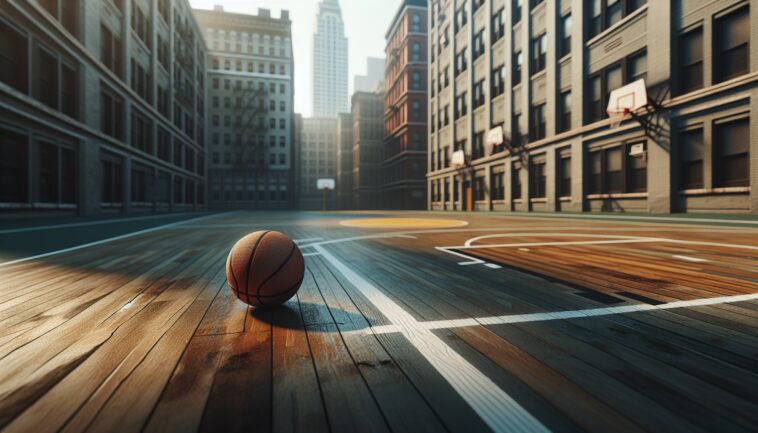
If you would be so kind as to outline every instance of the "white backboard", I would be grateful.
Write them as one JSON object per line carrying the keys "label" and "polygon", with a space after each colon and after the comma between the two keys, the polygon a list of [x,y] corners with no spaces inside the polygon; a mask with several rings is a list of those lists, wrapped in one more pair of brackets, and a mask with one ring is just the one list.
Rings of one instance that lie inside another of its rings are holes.
{"label": "white backboard", "polygon": [[324,189],[333,190],[335,189],[335,180],[330,178],[326,178],[328,179],[318,179],[317,182],[317,189],[322,190]]}
{"label": "white backboard", "polygon": [[607,110],[609,116],[628,114],[646,106],[648,102],[646,87],[644,79],[640,79],[612,91],[610,95]]}
{"label": "white backboard", "polygon": [[497,126],[488,132],[486,141],[486,145],[491,147],[499,145],[504,142],[504,134],[502,126]]}
{"label": "white backboard", "polygon": [[463,150],[459,150],[452,153],[451,166],[456,167],[461,167],[465,165],[465,154]]}

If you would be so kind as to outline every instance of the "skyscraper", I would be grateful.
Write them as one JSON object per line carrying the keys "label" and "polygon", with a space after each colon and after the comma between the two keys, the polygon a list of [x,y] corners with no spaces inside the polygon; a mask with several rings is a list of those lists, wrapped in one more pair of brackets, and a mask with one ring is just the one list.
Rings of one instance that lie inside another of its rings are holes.
{"label": "skyscraper", "polygon": [[312,60],[312,79],[313,105],[312,116],[317,117],[336,117],[338,113],[348,112],[348,42],[344,32],[344,27],[338,0],[322,0],[316,18],[316,30],[314,34]]}

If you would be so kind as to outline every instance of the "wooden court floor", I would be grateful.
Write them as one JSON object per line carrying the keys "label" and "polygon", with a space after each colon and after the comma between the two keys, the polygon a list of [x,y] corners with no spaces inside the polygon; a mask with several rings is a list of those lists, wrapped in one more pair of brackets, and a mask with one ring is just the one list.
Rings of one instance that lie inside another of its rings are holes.
{"label": "wooden court floor", "polygon": [[[0,430],[4,432],[216,432],[229,431],[322,432],[389,431],[412,432],[544,431],[703,432],[757,431],[758,419],[758,223],[722,225],[454,214],[334,214],[234,212],[175,223],[148,232],[66,252],[0,266]],[[246,233],[264,228],[282,231],[298,242],[306,260],[306,276],[297,297],[278,309],[252,310],[235,299],[225,282],[224,263],[231,244]],[[382,224],[344,224],[372,217]]]}

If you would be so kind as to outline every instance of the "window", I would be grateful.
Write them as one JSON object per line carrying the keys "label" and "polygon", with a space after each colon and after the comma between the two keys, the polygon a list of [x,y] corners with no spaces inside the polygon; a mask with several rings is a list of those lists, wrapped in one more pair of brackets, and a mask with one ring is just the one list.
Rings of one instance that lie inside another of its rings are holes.
{"label": "window", "polygon": [[567,55],[571,52],[572,19],[572,15],[569,14],[561,19],[561,27],[559,47],[559,57],[563,57]]}
{"label": "window", "polygon": [[512,199],[517,200],[522,198],[521,173],[521,165],[518,163],[514,163],[512,167],[511,173],[511,177]]}
{"label": "window", "polygon": [[455,106],[455,120],[456,120],[468,114],[467,107],[467,92],[463,92],[458,96],[456,97]]}
{"label": "window", "polygon": [[491,82],[492,82],[492,97],[494,98],[501,95],[505,92],[505,68],[501,65],[493,70]]}
{"label": "window", "polygon": [[412,48],[411,60],[414,61],[421,61],[421,45],[418,43],[413,43]]}
{"label": "window", "polygon": [[108,155],[102,159],[103,182],[102,197],[102,203],[122,203],[123,199],[123,182],[122,165],[120,161],[117,157]]}
{"label": "window", "polygon": [[118,76],[121,76],[122,71],[121,60],[121,42],[119,37],[113,34],[105,24],[101,24],[101,60],[106,67],[107,67]]}
{"label": "window", "polygon": [[501,172],[497,173],[492,172],[490,176],[490,196],[492,200],[504,200],[505,196],[504,177],[504,173]]}
{"label": "window", "polygon": [[491,41],[493,44],[497,41],[503,38],[505,30],[505,9],[501,8],[492,18],[492,30]]}
{"label": "window", "polygon": [[749,11],[748,7],[743,7],[719,19],[715,23],[714,33],[715,69],[715,82],[721,82],[749,72],[749,62],[750,58],[749,47],[750,32]]}
{"label": "window", "polygon": [[607,114],[604,108],[608,101],[611,91],[618,88],[631,81],[646,77],[647,67],[646,51],[643,50],[634,54],[619,62],[613,64],[589,77],[587,88],[587,109],[586,122],[591,123],[606,118]]}
{"label": "window", "polygon": [[642,79],[646,79],[647,75],[647,59],[646,50],[644,50],[635,54],[631,55],[627,61],[627,78],[626,82],[629,83]]}
{"label": "window", "polygon": [[474,109],[475,109],[485,104],[484,80],[480,80],[479,82],[475,83],[474,88]]}
{"label": "window", "polygon": [[523,56],[521,51],[513,54],[513,77],[512,75],[513,82],[513,86],[520,84],[521,80],[521,75]]}
{"label": "window", "polygon": [[529,192],[530,194],[530,198],[546,198],[546,161],[542,159],[540,160],[531,161],[529,172],[530,184]]}
{"label": "window", "polygon": [[413,14],[412,17],[412,31],[415,32],[420,32],[421,30],[421,18],[419,14]]}
{"label": "window", "polygon": [[562,156],[559,161],[558,168],[559,166],[559,174],[558,172],[559,179],[558,192],[560,197],[567,197],[571,196],[571,156]]}
{"label": "window", "polygon": [[679,187],[684,190],[693,189],[700,189],[704,187],[703,176],[704,162],[704,152],[703,129],[699,128],[686,131],[679,134],[680,145],[678,154],[679,158],[679,175],[680,183]]}
{"label": "window", "polygon": [[474,201],[482,201],[486,200],[485,192],[486,188],[485,183],[485,177],[482,175],[474,177]]}
{"label": "window", "polygon": [[62,148],[52,143],[40,142],[38,149],[38,200],[43,203],[55,203],[76,204],[76,154],[72,149]]}
{"label": "window", "polygon": [[463,48],[456,56],[455,63],[455,71],[456,77],[463,72],[467,70],[467,48]]}
{"label": "window", "polygon": [[589,37],[591,38],[622,20],[626,16],[630,14],[647,3],[646,0],[591,0],[588,2],[590,7],[589,22]]}
{"label": "window", "polygon": [[546,62],[547,40],[546,33],[536,37],[533,41],[532,52],[533,56],[532,69],[532,73],[536,73],[542,71],[544,68],[545,70]]}
{"label": "window", "polygon": [[123,103],[117,96],[109,91],[104,89],[101,93],[101,131],[106,134],[116,139],[122,140],[124,131],[123,126]]}
{"label": "window", "polygon": [[77,31],[79,6],[78,1],[72,0],[45,0],[40,2],[45,9],[69,31],[72,35],[77,36]]}
{"label": "window", "polygon": [[605,178],[604,193],[619,193],[623,192],[623,152],[622,147],[615,147],[617,148],[608,149],[604,152],[605,156]]}
{"label": "window", "polygon": [[560,109],[558,121],[558,132],[563,132],[567,131],[571,129],[571,120],[572,112],[571,95],[571,91],[568,91],[561,93],[559,101],[559,109]]}
{"label": "window", "polygon": [[484,132],[477,132],[474,137],[474,145],[472,151],[472,159],[476,160],[485,156],[485,141]]}
{"label": "window", "polygon": [[57,60],[54,55],[40,46],[37,51],[38,56],[38,65],[36,75],[36,89],[37,99],[54,109],[58,109],[58,69]]}
{"label": "window", "polygon": [[602,159],[603,153],[599,150],[594,152],[590,152],[588,158],[588,194],[599,194],[603,192],[602,177]]}
{"label": "window", "polygon": [[[467,5],[465,0],[464,0],[459,8],[456,12],[455,23],[456,25],[455,30],[456,34],[461,28],[467,24]],[[476,4],[476,0],[474,0],[475,4]]]}
{"label": "window", "polygon": [[544,103],[532,107],[532,114],[530,119],[532,123],[531,134],[531,141],[542,140],[546,135],[546,126],[545,109],[546,105]]}
{"label": "window", "polygon": [[23,93],[28,93],[27,70],[28,60],[27,49],[27,38],[22,34],[18,32],[3,21],[0,21],[0,80],[19,91]]}
{"label": "window", "polygon": [[521,21],[522,9],[523,0],[513,0],[513,23],[514,25]]}
{"label": "window", "polygon": [[133,147],[147,153],[152,153],[152,126],[145,116],[133,110],[131,117],[131,143]]}
{"label": "window", "polygon": [[647,171],[645,154],[635,155],[630,154],[631,147],[642,143],[635,143],[589,152],[589,194],[611,194],[637,192],[647,192]]}
{"label": "window", "polygon": [[714,187],[730,187],[749,186],[749,119],[746,118],[716,125],[714,131],[714,152],[713,159]]}
{"label": "window", "polygon": [[473,56],[474,60],[478,59],[484,53],[485,49],[484,42],[484,30],[479,31],[474,37],[473,44]]}
{"label": "window", "polygon": [[28,192],[28,160],[29,156],[28,151],[27,137],[9,130],[0,129],[0,186],[0,202],[5,203],[25,203],[29,201]]}
{"label": "window", "polygon": [[703,32],[701,27],[686,33],[679,38],[680,51],[680,65],[681,71],[679,77],[679,92],[682,94],[702,88],[703,84]]}
{"label": "window", "polygon": [[626,179],[625,192],[634,193],[647,191],[647,159],[644,153],[636,155],[632,155],[630,152],[631,148],[636,145],[640,146],[644,146],[644,143],[634,143],[626,145],[625,149],[626,153]]}

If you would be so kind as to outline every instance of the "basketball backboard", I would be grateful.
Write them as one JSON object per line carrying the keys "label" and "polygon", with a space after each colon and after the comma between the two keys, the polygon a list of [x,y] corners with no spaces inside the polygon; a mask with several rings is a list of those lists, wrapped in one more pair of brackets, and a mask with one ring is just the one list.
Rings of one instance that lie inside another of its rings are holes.
{"label": "basketball backboard", "polygon": [[451,160],[451,166],[459,168],[465,166],[465,154],[463,150],[460,150],[453,152]]}
{"label": "basketball backboard", "polygon": [[607,109],[607,113],[611,120],[611,127],[616,128],[628,117],[633,113],[648,105],[647,91],[644,79],[640,79],[612,91],[609,98]]}
{"label": "basketball backboard", "polygon": [[334,190],[335,188],[335,180],[330,178],[328,179],[318,179],[317,182],[317,189],[322,190],[326,189],[329,190]]}
{"label": "basketball backboard", "polygon": [[497,126],[488,132],[486,141],[486,145],[490,147],[499,146],[497,145],[503,144],[504,140],[504,134],[502,126]]}

